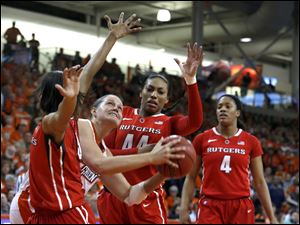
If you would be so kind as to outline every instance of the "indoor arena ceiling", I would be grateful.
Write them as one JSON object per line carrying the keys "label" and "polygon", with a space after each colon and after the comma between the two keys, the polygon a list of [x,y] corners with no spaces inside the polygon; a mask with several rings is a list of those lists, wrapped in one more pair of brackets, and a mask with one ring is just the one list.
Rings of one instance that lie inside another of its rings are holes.
{"label": "indoor arena ceiling", "polygon": [[[205,50],[218,53],[222,56],[229,57],[242,57],[241,53],[235,45],[237,42],[248,56],[254,58],[258,56],[264,48],[274,43],[268,50],[261,54],[260,60],[266,62],[284,65],[291,63],[292,59],[293,39],[293,22],[298,14],[298,4],[293,1],[275,1],[277,2],[263,1],[203,1],[203,21],[204,25],[203,30],[203,42]],[[150,46],[161,46],[162,48],[177,49],[182,48],[185,43],[191,40],[193,7],[196,2],[190,1],[28,1],[22,3],[14,4],[9,1],[2,1],[1,4],[53,15],[85,23],[89,20],[89,24],[95,24],[97,12],[102,18],[106,13],[112,18],[116,20],[122,10],[126,15],[130,15],[135,12],[142,20],[143,31],[135,34],[137,43]],[[167,22],[157,22],[156,16],[159,9],[168,9],[171,14],[171,21]],[[247,36],[253,37],[252,43],[240,43],[239,38]],[[227,35],[216,18],[226,27],[231,35],[231,38]],[[106,26],[105,20],[101,19],[101,25]]]}

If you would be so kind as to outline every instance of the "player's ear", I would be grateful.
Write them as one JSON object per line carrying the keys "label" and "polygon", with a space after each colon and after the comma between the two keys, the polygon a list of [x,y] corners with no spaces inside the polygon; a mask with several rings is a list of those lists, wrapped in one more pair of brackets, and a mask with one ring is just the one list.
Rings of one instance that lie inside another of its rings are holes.
{"label": "player's ear", "polygon": [[169,103],[169,98],[166,98],[165,103],[165,105]]}
{"label": "player's ear", "polygon": [[96,115],[96,108],[94,106],[90,111],[92,116],[94,116],[95,113]]}
{"label": "player's ear", "polygon": [[236,112],[236,116],[239,117],[240,117],[240,110],[237,110]]}

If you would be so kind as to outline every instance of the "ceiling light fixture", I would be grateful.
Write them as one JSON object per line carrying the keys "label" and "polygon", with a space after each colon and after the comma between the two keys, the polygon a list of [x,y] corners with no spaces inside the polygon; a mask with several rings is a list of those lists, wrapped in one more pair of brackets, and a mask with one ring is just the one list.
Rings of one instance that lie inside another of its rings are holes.
{"label": "ceiling light fixture", "polygon": [[247,43],[252,41],[252,38],[248,37],[243,37],[245,38],[240,38],[240,42]]}
{"label": "ceiling light fixture", "polygon": [[160,9],[157,14],[157,20],[162,22],[166,22],[171,20],[171,15],[169,11],[169,10],[164,9]]}

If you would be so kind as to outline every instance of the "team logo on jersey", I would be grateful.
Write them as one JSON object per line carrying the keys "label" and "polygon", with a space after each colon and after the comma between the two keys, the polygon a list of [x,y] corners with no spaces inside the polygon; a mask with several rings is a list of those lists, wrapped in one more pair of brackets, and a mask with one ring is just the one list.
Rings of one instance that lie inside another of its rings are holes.
{"label": "team logo on jersey", "polygon": [[154,124],[161,125],[163,124],[163,121],[155,121]]}
{"label": "team logo on jersey", "polygon": [[32,138],[31,142],[35,147],[37,144],[37,139],[33,137]]}
{"label": "team logo on jersey", "polygon": [[236,144],[241,145],[245,145],[245,142],[244,141],[240,141]]}
{"label": "team logo on jersey", "polygon": [[85,167],[84,165],[81,169],[81,175],[83,175],[86,179],[87,180],[91,183],[92,183],[96,180],[94,179],[97,179],[98,175],[96,174],[91,170],[90,169],[89,167],[85,165]]}
{"label": "team logo on jersey", "polygon": [[147,207],[152,203],[145,204],[144,202],[143,207]]}
{"label": "team logo on jersey", "polygon": [[217,141],[217,139],[210,139],[209,138],[208,143]]}
{"label": "team logo on jersey", "polygon": [[140,118],[139,120],[142,124],[143,122],[144,124],[145,120],[144,118]]}

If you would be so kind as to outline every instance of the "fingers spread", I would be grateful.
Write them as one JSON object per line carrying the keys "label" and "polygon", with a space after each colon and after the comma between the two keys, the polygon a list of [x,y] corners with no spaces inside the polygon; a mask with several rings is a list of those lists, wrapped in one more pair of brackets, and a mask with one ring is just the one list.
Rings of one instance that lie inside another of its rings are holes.
{"label": "fingers spread", "polygon": [[111,24],[111,20],[109,16],[107,15],[105,15],[104,18],[107,22],[108,26],[109,28]]}
{"label": "fingers spread", "polygon": [[127,23],[127,25],[131,23],[134,19],[136,16],[136,14],[132,14],[125,22],[126,25]]}
{"label": "fingers spread", "polygon": [[123,23],[124,13],[125,12],[121,12],[120,16],[119,17],[118,23]]}
{"label": "fingers spread", "polygon": [[192,52],[189,41],[187,44],[187,48],[188,58],[191,54],[191,50]]}

